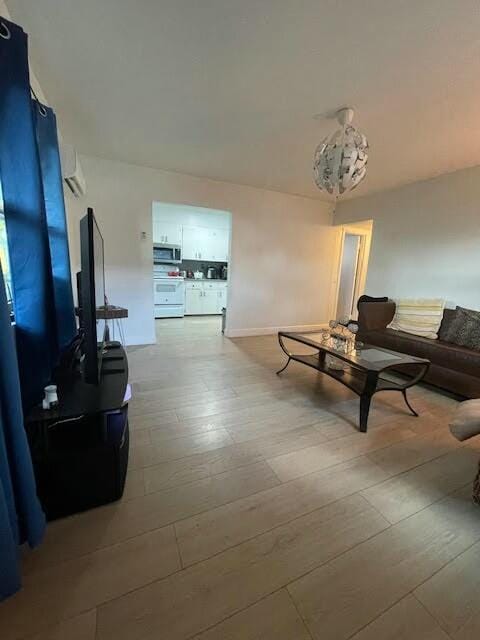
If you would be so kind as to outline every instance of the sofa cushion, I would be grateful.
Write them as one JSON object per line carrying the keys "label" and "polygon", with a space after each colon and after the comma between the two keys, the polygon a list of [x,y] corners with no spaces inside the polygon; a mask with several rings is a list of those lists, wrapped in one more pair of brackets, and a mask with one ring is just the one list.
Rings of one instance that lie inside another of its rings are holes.
{"label": "sofa cushion", "polygon": [[367,332],[372,330],[385,329],[394,317],[395,311],[395,303],[390,300],[386,302],[377,302],[373,303],[367,302],[363,302],[358,305],[358,317],[359,333]]}
{"label": "sofa cushion", "polygon": [[458,311],[463,312],[476,318],[480,320],[480,311],[476,310],[467,309],[457,305],[455,310],[456,312]]}
{"label": "sofa cushion", "polygon": [[[424,379],[426,383],[428,383],[444,389],[450,392],[466,398],[480,398],[480,378],[464,372],[442,367],[432,362]],[[413,376],[417,373],[413,368],[410,372],[406,371],[404,372]]]}
{"label": "sofa cushion", "polygon": [[433,340],[414,335],[401,331],[388,329],[370,331],[362,334],[361,338],[364,342],[414,356],[428,359],[433,363],[445,368],[465,373],[478,377],[480,369],[480,352],[439,340]]}
{"label": "sofa cushion", "polygon": [[451,433],[459,440],[462,441],[477,435],[480,434],[480,399],[475,399],[460,403],[450,424]]}
{"label": "sofa cushion", "polygon": [[457,315],[456,309],[445,308],[444,311],[442,320],[440,328],[438,334],[439,339],[448,342],[448,335],[450,331],[450,328]]}
{"label": "sofa cushion", "polygon": [[371,303],[381,303],[388,302],[388,298],[387,296],[381,297],[376,297],[370,296],[366,294],[362,294],[359,298],[357,302],[357,310],[359,310],[359,305],[366,302]]}
{"label": "sofa cushion", "polygon": [[448,328],[444,333],[444,338],[447,342],[480,351],[480,312],[462,308],[457,306],[455,312],[455,316]]}

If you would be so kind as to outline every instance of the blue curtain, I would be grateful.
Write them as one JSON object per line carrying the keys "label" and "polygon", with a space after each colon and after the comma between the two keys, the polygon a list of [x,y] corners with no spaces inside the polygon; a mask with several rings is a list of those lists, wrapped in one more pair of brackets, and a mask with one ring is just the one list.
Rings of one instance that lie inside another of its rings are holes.
{"label": "blue curtain", "polygon": [[16,592],[20,586],[19,544],[26,541],[33,547],[41,542],[45,528],[45,519],[36,495],[36,489],[29,449],[24,428],[17,363],[13,333],[0,264],[0,448],[0,600]]}
{"label": "blue curtain", "polygon": [[36,101],[32,101],[32,105],[35,121],[44,197],[53,280],[56,318],[56,322],[58,333],[58,345],[61,351],[70,344],[77,332],[74,311],[74,305],[71,278],[68,238],[57,133],[56,118],[52,109],[40,104]]}
{"label": "blue curtain", "polygon": [[2,18],[0,22],[0,167],[13,289],[18,359],[23,405],[27,409],[41,400],[43,387],[49,382],[52,370],[58,358],[59,352],[50,248],[47,226],[43,187],[35,127],[35,118],[30,96],[27,44],[27,36],[20,27]]}

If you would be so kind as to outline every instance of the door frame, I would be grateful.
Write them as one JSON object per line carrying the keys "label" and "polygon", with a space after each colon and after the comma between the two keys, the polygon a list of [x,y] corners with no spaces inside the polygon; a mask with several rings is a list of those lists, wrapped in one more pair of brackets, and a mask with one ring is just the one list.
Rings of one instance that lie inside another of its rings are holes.
{"label": "door frame", "polygon": [[[232,292],[234,288],[232,284],[235,271],[235,265],[232,253],[233,253],[234,213],[233,209],[220,207],[215,205],[209,206],[205,204],[197,204],[180,200],[163,200],[155,198],[151,200],[150,211],[151,243],[149,243],[149,255],[147,260],[151,265],[153,246],[154,210],[155,203],[168,206],[177,207],[183,207],[197,209],[205,209],[223,214],[227,214],[229,223],[228,230],[228,275],[226,283],[226,294],[227,302],[225,324],[225,336],[228,337],[228,329],[231,313],[229,302],[232,298]],[[153,295],[153,268],[151,271],[151,290]],[[144,230],[140,231],[142,238],[149,238]],[[155,309],[154,297],[152,294],[152,308]],[[178,222],[182,226],[191,226],[191,225]],[[183,248],[183,237],[182,239],[182,250]],[[205,227],[207,230],[211,227]]]}
{"label": "door frame", "polygon": [[339,246],[335,285],[332,308],[332,318],[336,318],[338,304],[340,285],[340,279],[344,248],[346,234],[355,235],[360,237],[360,242],[357,260],[356,277],[353,300],[353,306],[352,319],[356,319],[357,315],[356,307],[356,303],[358,299],[365,291],[372,232],[372,227],[367,228],[353,224],[341,225],[339,237]]}

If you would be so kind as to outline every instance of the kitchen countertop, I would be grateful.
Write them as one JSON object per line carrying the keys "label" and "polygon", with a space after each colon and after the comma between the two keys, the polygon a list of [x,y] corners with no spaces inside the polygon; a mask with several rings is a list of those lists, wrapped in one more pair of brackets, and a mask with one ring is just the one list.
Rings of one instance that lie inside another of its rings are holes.
{"label": "kitchen countertop", "polygon": [[178,276],[172,276],[156,274],[154,272],[154,279],[159,280],[157,279],[168,280],[174,280],[188,282],[221,282],[225,283],[228,282],[228,279],[219,279],[221,278],[213,279],[204,278],[202,279],[190,278]]}
{"label": "kitchen countertop", "polygon": [[191,278],[185,277],[184,280],[187,281],[206,282],[227,282],[228,280],[229,279],[214,278],[216,279],[200,278],[202,279],[196,278]]}

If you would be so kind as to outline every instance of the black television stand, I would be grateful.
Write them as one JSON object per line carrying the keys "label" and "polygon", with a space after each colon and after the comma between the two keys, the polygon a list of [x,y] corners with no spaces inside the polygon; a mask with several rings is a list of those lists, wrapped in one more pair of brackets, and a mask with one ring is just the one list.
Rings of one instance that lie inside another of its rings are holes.
{"label": "black television stand", "polygon": [[128,379],[128,363],[125,351],[119,343],[108,344],[109,352],[102,367],[98,384],[87,384],[78,365],[73,372],[60,372],[57,377],[59,404],[48,411],[36,406],[26,418],[26,429],[31,450],[39,498],[49,520],[81,511],[119,499],[123,493],[128,461],[129,440],[128,417],[128,406],[124,401]]}
{"label": "black television stand", "polygon": [[105,368],[107,369],[102,369],[102,376],[105,376],[113,374],[117,374],[123,372],[123,369],[119,368]]}
{"label": "black television stand", "polygon": [[120,342],[116,341],[108,341],[103,345],[103,349],[104,351],[108,351],[114,349],[121,348],[122,346]]}

